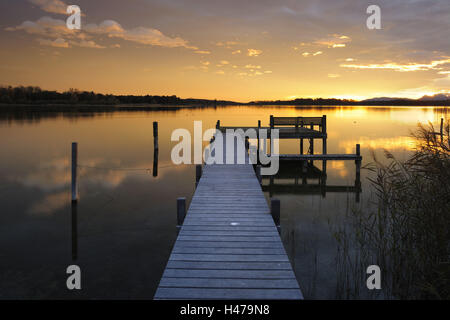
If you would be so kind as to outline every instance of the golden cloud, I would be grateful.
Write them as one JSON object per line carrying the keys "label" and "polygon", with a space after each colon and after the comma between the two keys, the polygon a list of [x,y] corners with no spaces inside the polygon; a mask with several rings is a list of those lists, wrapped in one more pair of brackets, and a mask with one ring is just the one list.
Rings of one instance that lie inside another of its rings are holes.
{"label": "golden cloud", "polygon": [[252,49],[248,49],[247,55],[251,57],[255,57],[259,56],[262,52],[262,50]]}
{"label": "golden cloud", "polygon": [[386,63],[380,64],[341,64],[340,66],[345,68],[360,69],[386,69],[402,72],[425,71],[435,69],[439,66],[450,63],[450,59],[444,59],[442,60],[436,60],[429,63],[416,63],[400,64],[393,62]]}

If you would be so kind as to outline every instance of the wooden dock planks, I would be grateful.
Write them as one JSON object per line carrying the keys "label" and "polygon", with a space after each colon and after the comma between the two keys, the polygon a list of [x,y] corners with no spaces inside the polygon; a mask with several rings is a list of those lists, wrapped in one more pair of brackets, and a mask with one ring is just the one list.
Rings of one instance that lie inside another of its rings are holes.
{"label": "wooden dock planks", "polygon": [[200,180],[156,293],[153,299],[304,299],[290,264],[260,185],[251,164],[232,164],[218,165],[205,165]]}

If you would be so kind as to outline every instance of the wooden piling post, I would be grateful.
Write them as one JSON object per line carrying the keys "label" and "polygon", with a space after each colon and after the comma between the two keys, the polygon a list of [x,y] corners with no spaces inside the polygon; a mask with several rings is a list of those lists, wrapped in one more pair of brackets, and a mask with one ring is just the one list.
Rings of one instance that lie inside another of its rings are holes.
{"label": "wooden piling post", "polygon": [[280,200],[278,199],[271,199],[271,214],[275,224],[278,228],[280,225]]}
{"label": "wooden piling post", "polygon": [[158,164],[159,152],[158,133],[158,122],[154,121],[156,122],[153,122],[153,128],[154,146],[154,150],[153,169],[153,176],[156,177],[157,177],[158,173]]}
{"label": "wooden piling post", "polygon": [[[356,191],[356,202],[358,203],[360,200],[360,196],[361,180],[360,173],[361,163],[361,159],[360,161],[359,159],[355,161],[356,167],[355,186],[357,190]],[[356,144],[356,154],[359,158],[360,156],[360,144]]]}
{"label": "wooden piling post", "polygon": [[259,164],[260,160],[260,154],[259,156],[260,148],[260,134],[261,124],[261,120],[258,120],[258,124],[257,137],[257,164]]}
{"label": "wooden piling post", "polygon": [[[312,137],[310,140],[310,153],[311,155],[314,154],[314,140]],[[314,126],[312,123],[310,126],[311,131],[312,130],[314,130]]]}
{"label": "wooden piling post", "polygon": [[183,224],[186,214],[186,198],[184,197],[179,197],[181,198],[177,198],[177,226],[181,226]]}
{"label": "wooden piling post", "polygon": [[441,142],[443,142],[443,136],[444,122],[444,118],[441,118],[440,126],[440,130]]}
{"label": "wooden piling post", "polygon": [[327,154],[327,128],[326,119],[326,115],[323,115],[322,120],[322,134],[324,135],[323,138],[323,153],[324,155]]}
{"label": "wooden piling post", "polygon": [[274,126],[274,119],[273,115],[270,115],[270,128],[272,129]]}
{"label": "wooden piling post", "polygon": [[[302,155],[304,152],[304,142],[303,138],[300,138],[300,154]],[[300,126],[301,126],[302,129],[304,127],[303,118],[302,118]]]}
{"label": "wooden piling post", "polygon": [[73,142],[72,144],[71,175],[71,184],[72,198],[71,196],[72,202],[76,202],[78,199],[78,194],[77,173],[77,162],[78,154],[77,149],[78,151],[78,146],[77,142]]}
{"label": "wooden piling post", "polygon": [[220,120],[217,120],[216,125],[216,129],[220,129]]}
{"label": "wooden piling post", "polygon": [[262,182],[261,169],[261,165],[257,165],[255,168],[255,173],[258,180],[261,185]]}
{"label": "wooden piling post", "polygon": [[154,149],[157,150],[159,149],[158,140],[158,122],[154,121],[156,122],[153,122],[153,129],[154,145]]}
{"label": "wooden piling post", "polygon": [[197,166],[196,164],[196,188],[200,180],[202,173],[202,165],[198,164]]}
{"label": "wooden piling post", "polygon": [[71,163],[71,189],[72,193],[71,198],[71,214],[72,222],[71,220],[72,226],[72,259],[74,262],[77,258],[78,249],[77,234],[77,209],[78,191],[77,174],[78,146],[77,142],[72,142]]}

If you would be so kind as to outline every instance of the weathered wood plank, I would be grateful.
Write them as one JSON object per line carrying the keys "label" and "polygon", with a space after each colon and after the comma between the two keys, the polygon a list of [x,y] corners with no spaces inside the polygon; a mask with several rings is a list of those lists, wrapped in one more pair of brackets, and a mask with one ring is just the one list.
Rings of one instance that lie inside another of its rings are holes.
{"label": "weathered wood plank", "polygon": [[216,279],[194,278],[161,278],[160,287],[192,288],[232,288],[255,289],[269,289],[273,288],[280,289],[298,289],[298,284],[290,279],[265,280],[257,279]]}
{"label": "weathered wood plank", "polygon": [[229,254],[252,255],[263,255],[270,254],[285,255],[285,251],[281,248],[220,248],[196,247],[191,247],[180,245],[175,245],[171,253],[194,254]]}
{"label": "weathered wood plank", "polygon": [[209,269],[205,270],[189,269],[166,269],[162,277],[196,278],[223,278],[264,279],[296,279],[292,271],[293,270],[215,270]]}
{"label": "weathered wood plank", "polygon": [[220,261],[224,262],[228,261],[245,262],[253,261],[260,262],[271,262],[276,261],[287,262],[289,261],[286,254],[266,254],[262,255],[236,254],[206,254],[172,253],[169,260],[176,261]]}
{"label": "weathered wood plank", "polygon": [[297,299],[301,299],[303,298],[299,289],[263,289],[265,290],[257,289],[226,289],[204,288],[158,288],[158,289],[155,295],[155,299],[211,299],[238,299],[243,300],[266,299],[292,300]]}
{"label": "weathered wood plank", "polygon": [[283,248],[282,242],[272,241],[248,241],[244,242],[236,241],[231,241],[227,242],[221,241],[191,241],[177,240],[176,244],[185,246],[190,247],[194,247],[217,248],[240,248],[244,247],[249,248]]}
{"label": "weathered wood plank", "polygon": [[193,261],[169,261],[167,265],[167,269],[189,269],[193,270],[198,269],[229,270],[244,270],[248,271],[255,270],[284,270],[291,271],[291,266],[289,262],[209,262],[201,261],[203,262]]}

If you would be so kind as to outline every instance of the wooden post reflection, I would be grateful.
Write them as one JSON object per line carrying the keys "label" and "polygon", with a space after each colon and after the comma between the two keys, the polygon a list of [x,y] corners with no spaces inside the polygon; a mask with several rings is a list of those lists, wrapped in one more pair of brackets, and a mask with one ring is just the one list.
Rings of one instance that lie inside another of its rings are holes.
{"label": "wooden post reflection", "polygon": [[73,261],[77,260],[78,254],[78,249],[77,222],[77,202],[76,200],[71,202],[71,230],[72,250],[72,259]]}

